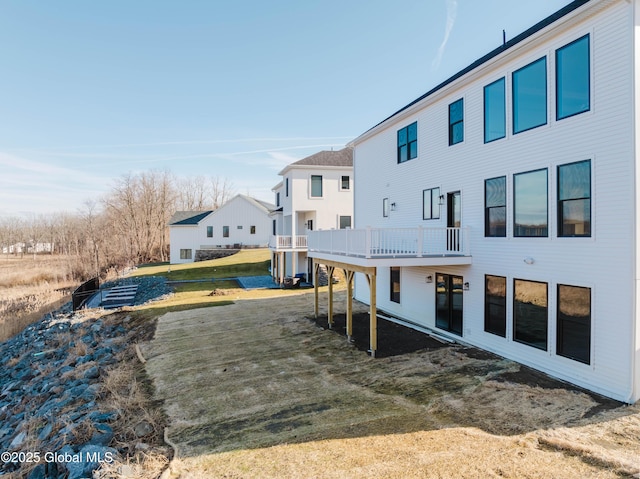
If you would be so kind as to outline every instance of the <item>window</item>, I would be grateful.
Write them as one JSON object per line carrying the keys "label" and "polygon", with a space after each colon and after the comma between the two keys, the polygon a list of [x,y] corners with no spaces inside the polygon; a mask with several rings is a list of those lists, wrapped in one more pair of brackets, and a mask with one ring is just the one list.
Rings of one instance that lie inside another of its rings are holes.
{"label": "window", "polygon": [[397,131],[397,162],[402,163],[417,157],[417,122],[415,122]]}
{"label": "window", "polygon": [[432,219],[438,219],[440,215],[440,187],[423,190],[423,220]]}
{"label": "window", "polygon": [[287,178],[285,178],[285,196],[288,197],[289,197],[289,179]]}
{"label": "window", "polygon": [[519,237],[544,237],[548,236],[548,202],[547,168],[535,171],[524,173],[514,175],[514,236]]}
{"label": "window", "polygon": [[350,177],[348,176],[342,176],[341,179],[341,190],[349,190],[350,188]]}
{"label": "window", "polygon": [[390,267],[390,301],[400,303],[400,267]]}
{"label": "window", "polygon": [[390,208],[389,203],[389,198],[384,198],[383,201],[383,217],[388,217],[389,215]]}
{"label": "window", "polygon": [[256,234],[256,226],[250,226],[250,234]]}
{"label": "window", "polygon": [[276,195],[276,206],[279,207],[280,205],[280,192],[277,192]]}
{"label": "window", "polygon": [[561,48],[556,51],[556,118],[559,120],[590,110],[590,66],[589,58],[590,54],[589,35],[587,35]]}
{"label": "window", "polygon": [[206,231],[206,235],[208,238],[212,238],[213,236],[213,226],[207,226]]}
{"label": "window", "polygon": [[229,237],[229,226],[223,226],[223,237]]}
{"label": "window", "polygon": [[242,225],[238,225],[237,228],[238,230],[242,230],[243,228],[243,226]]}
{"label": "window", "polygon": [[506,277],[485,275],[485,307],[484,330],[488,332],[502,337],[506,337]]}
{"label": "window", "polygon": [[463,120],[463,99],[461,99],[449,105],[449,146],[462,142],[464,137]]}
{"label": "window", "polygon": [[506,137],[505,86],[505,79],[504,77],[484,87],[484,142],[486,143]]}
{"label": "window", "polygon": [[520,342],[541,350],[547,350],[547,331],[548,327],[547,320],[548,316],[547,305],[547,283],[514,279],[514,328],[513,337],[514,341]]}
{"label": "window", "polygon": [[272,235],[276,236],[277,226],[275,218],[273,221],[272,219]]}
{"label": "window", "polygon": [[576,236],[586,237],[591,236],[591,176],[590,159],[579,162],[558,166],[558,235],[563,237]]}
{"label": "window", "polygon": [[324,178],[320,175],[312,175],[311,178],[311,197],[321,197],[323,196],[322,187],[322,178]]}
{"label": "window", "polygon": [[546,56],[516,71],[512,74],[513,102],[512,106],[513,110],[513,130],[514,134],[518,133],[543,125],[547,123],[547,79]]}
{"label": "window", "polygon": [[591,288],[562,285],[558,285],[557,335],[557,343],[556,350],[557,354],[586,364],[590,363],[591,310]]}
{"label": "window", "polygon": [[180,249],[180,259],[192,259],[192,250],[190,249]]}
{"label": "window", "polygon": [[339,228],[342,229],[351,228],[351,216],[340,216],[339,219]]}
{"label": "window", "polygon": [[485,180],[485,237],[506,237],[506,176]]}

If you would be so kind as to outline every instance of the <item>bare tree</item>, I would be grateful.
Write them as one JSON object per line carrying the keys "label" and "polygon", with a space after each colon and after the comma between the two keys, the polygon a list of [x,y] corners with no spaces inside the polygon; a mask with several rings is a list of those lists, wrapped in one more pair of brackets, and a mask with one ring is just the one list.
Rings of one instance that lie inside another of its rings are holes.
{"label": "bare tree", "polygon": [[176,185],[176,209],[184,211],[203,211],[210,207],[208,203],[208,198],[209,194],[206,177],[201,176],[195,177],[187,177],[177,180]]}
{"label": "bare tree", "polygon": [[231,181],[227,178],[220,179],[217,175],[211,178],[211,189],[212,209],[216,210],[235,195],[235,187]]}

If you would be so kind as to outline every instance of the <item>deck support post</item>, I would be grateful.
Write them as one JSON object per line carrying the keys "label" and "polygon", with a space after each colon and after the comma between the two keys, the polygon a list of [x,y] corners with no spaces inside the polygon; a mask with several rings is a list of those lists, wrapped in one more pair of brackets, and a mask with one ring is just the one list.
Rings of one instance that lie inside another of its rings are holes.
{"label": "deck support post", "polygon": [[354,272],[350,270],[344,270],[345,277],[347,281],[347,300],[346,323],[346,329],[347,339],[350,343],[352,341],[353,331],[353,284]]}
{"label": "deck support post", "polygon": [[332,330],[333,324],[333,276],[335,267],[331,265],[327,265],[328,283],[328,328]]}
{"label": "deck support post", "polygon": [[319,315],[319,294],[318,287],[319,265],[314,258],[313,263],[313,273],[314,295],[314,310],[315,318],[317,319]]}
{"label": "deck support post", "polygon": [[375,355],[377,347],[377,319],[376,296],[376,273],[374,272],[370,277],[369,284],[370,282],[370,353],[372,358],[375,358]]}

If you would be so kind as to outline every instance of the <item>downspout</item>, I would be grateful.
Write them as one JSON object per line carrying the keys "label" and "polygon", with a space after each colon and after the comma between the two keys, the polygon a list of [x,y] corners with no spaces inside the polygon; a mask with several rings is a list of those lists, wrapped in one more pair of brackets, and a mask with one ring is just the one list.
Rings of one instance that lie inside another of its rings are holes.
{"label": "downspout", "polygon": [[640,291],[640,278],[638,278],[639,264],[638,266],[639,253],[638,249],[640,246],[638,242],[640,235],[638,230],[640,223],[638,216],[639,195],[638,186],[640,179],[638,165],[638,147],[637,142],[640,135],[638,128],[639,122],[637,117],[640,113],[637,102],[639,97],[637,90],[640,86],[638,82],[639,75],[638,68],[640,68],[636,56],[640,49],[638,45],[639,40],[638,30],[640,26],[640,12],[637,7],[640,0],[631,0],[630,4],[632,20],[632,93],[631,91],[633,110],[632,120],[633,142],[633,164],[635,181],[633,187],[635,199],[633,215],[634,219],[634,262],[634,290],[633,307],[634,315],[632,323],[632,335],[631,387],[626,402],[631,405],[638,396],[638,390],[640,386],[637,380],[638,362],[640,353],[638,349],[638,322],[640,315],[638,300],[638,295]]}

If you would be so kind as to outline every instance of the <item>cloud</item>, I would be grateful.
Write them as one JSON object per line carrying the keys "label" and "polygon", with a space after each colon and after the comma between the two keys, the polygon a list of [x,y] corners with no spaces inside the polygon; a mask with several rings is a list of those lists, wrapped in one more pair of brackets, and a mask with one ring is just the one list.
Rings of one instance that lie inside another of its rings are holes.
{"label": "cloud", "polygon": [[445,27],[445,31],[443,40],[438,50],[437,54],[432,63],[432,70],[438,70],[451,32],[454,26],[457,15],[457,8],[458,4],[457,0],[446,0],[447,12],[447,18]]}

